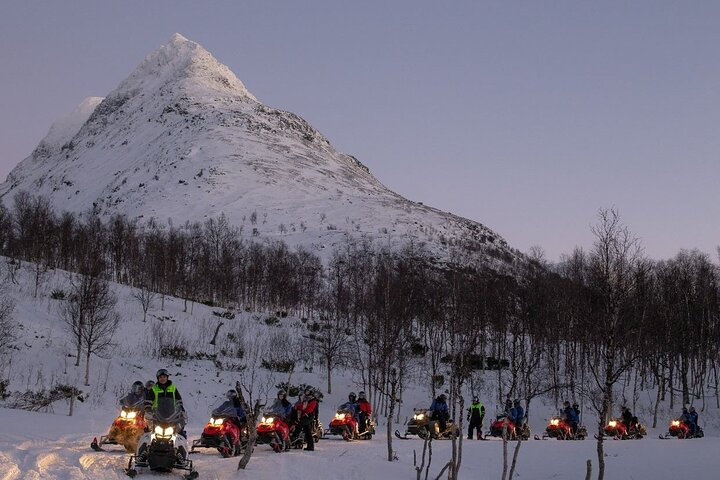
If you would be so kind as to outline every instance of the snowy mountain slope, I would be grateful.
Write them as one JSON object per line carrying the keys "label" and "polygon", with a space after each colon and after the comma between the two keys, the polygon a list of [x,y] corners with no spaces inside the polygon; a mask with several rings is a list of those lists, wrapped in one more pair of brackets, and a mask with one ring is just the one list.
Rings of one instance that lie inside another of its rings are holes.
{"label": "snowy mountain slope", "polygon": [[[147,323],[142,323],[142,312],[129,287],[113,285],[122,319],[111,358],[93,358],[90,387],[83,387],[84,364],[74,368],[68,336],[58,316],[58,300],[50,299],[52,289],[68,289],[67,273],[57,271],[47,274],[37,299],[33,297],[32,266],[27,264],[17,275],[18,284],[7,283],[7,291],[16,303],[14,318],[22,327],[11,358],[0,357],[0,378],[10,378],[10,390],[38,390],[59,383],[78,385],[86,394],[87,401],[76,404],[76,415],[68,417],[65,402],[55,403],[53,413],[34,413],[0,408],[0,479],[122,479],[128,456],[118,450],[106,453],[93,453],[88,446],[93,437],[105,433],[116,413],[116,402],[134,380],[152,378],[157,368],[167,368],[184,397],[189,414],[188,432],[190,439],[197,438],[207,418],[208,407],[240,377],[236,372],[216,369],[210,359],[173,360],[154,356],[151,348],[157,332],[187,346],[189,352],[213,353],[208,343],[219,320],[210,307],[195,304],[191,311],[182,312],[182,300],[167,297],[163,311],[159,300],[150,311]],[[413,449],[420,455],[423,444],[418,440],[393,440],[398,462],[386,462],[385,422],[380,418],[380,432],[371,441],[347,443],[338,439],[321,440],[314,454],[297,451],[277,455],[266,446],[259,446],[246,472],[236,473],[237,459],[223,459],[208,450],[193,457],[202,479],[252,478],[274,480],[279,478],[312,479],[348,479],[416,478],[412,467]],[[663,421],[643,441],[606,441],[607,479],[672,479],[685,476],[702,480],[717,479],[715,453],[720,446],[718,411],[710,403],[700,419],[708,437],[699,440],[661,441],[656,437],[666,429]],[[530,441],[522,444],[518,466],[518,479],[583,479],[586,458],[596,463],[595,442]],[[246,338],[267,337],[284,329],[299,337],[306,328],[298,318],[283,318],[278,325],[267,325],[263,314],[247,312],[234,319],[225,319],[216,351],[227,348],[227,334],[245,332]],[[502,443],[494,441],[465,443],[461,478],[501,478]],[[339,404],[350,390],[359,391],[351,370],[337,370],[332,395],[326,394],[320,408],[321,419],[326,425],[333,414],[333,406]],[[413,405],[426,405],[430,402],[428,389],[411,383],[403,394],[400,424],[391,427],[401,429]],[[485,427],[496,407],[496,372],[485,372],[482,397],[487,409]],[[541,432],[554,406],[536,398],[530,423],[533,432]],[[430,478],[435,478],[450,454],[450,442],[433,443],[433,461]],[[293,376],[293,383],[326,384],[323,371],[305,371],[301,368]],[[651,410],[644,401],[654,398],[653,392],[642,392],[636,414],[647,419]],[[273,383],[285,380],[288,374],[272,374]],[[584,421],[591,429],[595,419],[589,416]],[[672,413],[662,409],[660,418],[667,419]],[[300,363],[309,369],[313,363]]]}
{"label": "snowy mountain slope", "polygon": [[384,244],[398,244],[411,239],[429,244],[439,257],[449,257],[451,244],[478,253],[475,259],[503,266],[520,258],[501,237],[484,225],[408,200],[387,189],[356,158],[336,151],[324,136],[295,114],[268,107],[258,102],[234,74],[200,46],[176,33],[167,44],[152,53],[98,105],[97,99],[85,102],[80,110],[85,114],[96,105],[84,122],[67,123],[59,135],[53,128],[31,156],[22,161],[0,186],[0,197],[6,204],[20,189],[49,196],[57,209],[83,213],[92,207],[106,215],[118,212],[132,217],[155,218],[163,223],[171,219],[175,226],[216,216],[222,212],[247,235],[284,239],[290,246],[301,245],[318,251],[342,243],[348,234],[376,239]]}

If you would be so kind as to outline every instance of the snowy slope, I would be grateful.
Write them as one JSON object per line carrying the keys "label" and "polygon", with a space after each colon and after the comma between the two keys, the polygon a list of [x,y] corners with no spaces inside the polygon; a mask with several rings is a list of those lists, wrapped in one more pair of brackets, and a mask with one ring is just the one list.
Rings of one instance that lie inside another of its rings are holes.
{"label": "snowy slope", "polygon": [[[76,416],[66,417],[68,406],[61,402],[54,406],[54,413],[33,413],[0,408],[0,480],[41,479],[121,479],[128,455],[118,450],[105,453],[93,453],[88,446],[93,437],[104,434],[116,414],[116,401],[135,379],[151,379],[157,368],[166,367],[183,395],[189,414],[188,430],[190,439],[199,437],[209,406],[240,377],[234,372],[218,371],[209,360],[170,361],[150,355],[153,331],[161,329],[178,342],[187,344],[189,352],[213,352],[208,344],[218,320],[209,307],[195,305],[191,312],[182,313],[182,300],[167,298],[162,312],[159,302],[151,309],[147,324],[142,322],[142,313],[129,288],[114,284],[123,320],[111,358],[93,358],[90,387],[82,387],[84,364],[76,368],[68,355],[73,349],[58,317],[58,301],[49,298],[49,292],[56,288],[67,289],[67,276],[62,271],[48,274],[37,299],[32,298],[32,273],[28,265],[18,276],[19,284],[6,286],[17,305],[14,318],[23,326],[12,357],[0,360],[0,378],[10,378],[10,390],[39,389],[57,383],[76,384],[87,393],[87,401],[77,405]],[[193,457],[202,479],[252,478],[262,480],[289,478],[301,480],[416,478],[412,467],[413,449],[420,455],[423,444],[418,440],[393,440],[398,462],[386,462],[385,421],[380,419],[379,432],[371,441],[347,443],[339,439],[322,440],[313,454],[297,451],[277,455],[266,446],[259,446],[246,472],[236,473],[237,459],[222,459],[208,450]],[[711,405],[700,419],[708,436],[701,440],[658,441],[657,434],[664,432],[664,421],[642,441],[606,441],[608,479],[649,479],[668,480],[684,476],[701,480],[717,478],[715,453],[720,447],[718,412]],[[595,442],[532,441],[522,444],[516,479],[583,479],[586,458],[596,463]],[[461,478],[501,478],[502,443],[472,441],[463,443],[464,457]],[[227,347],[227,333],[246,333],[246,338],[267,337],[282,328],[297,336],[302,335],[305,327],[295,318],[282,319],[279,327],[266,325],[262,314],[246,313],[226,322],[217,349]],[[321,405],[321,419],[326,425],[333,412],[332,406],[339,404],[350,390],[359,391],[351,371],[340,371],[335,375],[334,388]],[[428,405],[430,398],[425,387],[410,384],[401,407],[401,424],[391,427],[401,429],[413,405]],[[541,432],[554,406],[535,400],[530,424],[533,432]],[[450,442],[434,442],[431,478],[435,477],[450,454]],[[489,414],[496,410],[494,372],[488,372],[482,397]],[[293,375],[293,383],[305,382],[321,386],[327,381],[323,372],[316,368],[314,372],[299,371]],[[637,413],[643,420],[650,416],[644,400],[655,395],[643,391]],[[286,380],[286,374],[274,374],[272,383]],[[146,475],[142,478],[180,478],[176,475],[162,476]],[[667,419],[670,415],[663,405],[660,418]],[[585,422],[590,428],[595,419],[586,417]],[[301,363],[299,369],[314,366]]]}
{"label": "snowy slope", "polygon": [[57,209],[83,213],[92,207],[106,215],[120,212],[132,217],[154,217],[163,224],[170,219],[176,226],[224,214],[248,236],[283,238],[290,246],[301,245],[319,252],[343,242],[348,234],[373,238],[384,244],[400,244],[412,239],[429,244],[439,257],[449,257],[451,245],[460,245],[477,254],[474,259],[504,266],[520,258],[501,237],[484,225],[408,200],[387,189],[356,158],[336,151],[324,136],[297,115],[268,107],[257,101],[234,74],[199,45],[175,33],[168,43],[152,53],[98,105],[96,99],[84,102],[74,122],[66,122],[60,130],[54,127],[29,158],[23,160],[0,186],[0,198],[6,203],[20,189],[49,196]]}

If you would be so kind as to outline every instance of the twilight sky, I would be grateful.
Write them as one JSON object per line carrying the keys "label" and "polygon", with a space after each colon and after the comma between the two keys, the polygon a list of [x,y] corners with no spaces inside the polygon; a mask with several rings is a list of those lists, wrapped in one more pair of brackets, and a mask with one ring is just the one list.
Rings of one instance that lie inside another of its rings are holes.
{"label": "twilight sky", "polygon": [[356,156],[387,186],[408,198],[481,222],[498,232],[513,246],[525,251],[535,244],[543,247],[551,261],[579,246],[591,247],[590,228],[600,207],[616,207],[652,258],[668,258],[683,248],[697,248],[713,255],[720,241],[720,2],[706,1],[427,1],[423,0],[227,1],[108,0],[59,2],[8,0],[0,3],[0,182],[38,143],[53,122],[71,111],[87,96],[106,96],[150,53],[177,32],[199,43],[229,67],[261,102],[303,116],[340,150]]}

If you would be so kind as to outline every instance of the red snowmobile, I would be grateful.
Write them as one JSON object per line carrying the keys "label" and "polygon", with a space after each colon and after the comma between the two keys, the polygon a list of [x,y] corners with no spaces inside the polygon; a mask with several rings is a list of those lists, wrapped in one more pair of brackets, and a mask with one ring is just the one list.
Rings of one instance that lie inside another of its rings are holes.
{"label": "red snowmobile", "polygon": [[530,437],[530,430],[527,424],[525,422],[520,429],[517,429],[515,423],[508,418],[507,418],[505,414],[501,414],[496,417],[496,419],[491,423],[489,432],[486,433],[485,438],[494,437],[502,438],[505,433],[507,440],[516,440],[520,438],[527,441]]}
{"label": "red snowmobile", "polygon": [[566,421],[564,417],[560,416],[552,416],[546,428],[546,432],[543,434],[542,439],[555,438],[562,440],[584,440],[587,435],[586,427],[579,425],[576,435],[572,433],[572,427],[570,423]]}
{"label": "red snowmobile", "polygon": [[353,411],[342,405],[337,410],[335,416],[330,422],[329,427],[325,434],[342,436],[344,440],[348,441],[360,439],[370,439],[375,432],[374,423],[368,418],[366,429],[362,432],[358,429],[366,427],[360,427],[359,422],[355,416]]}
{"label": "red snowmobile", "polygon": [[144,412],[142,404],[137,405],[125,405],[121,407],[120,413],[111,426],[107,435],[101,436],[99,442],[95,437],[90,445],[93,450],[98,451],[104,451],[102,445],[112,444],[113,445],[122,445],[128,453],[135,453],[140,438],[147,429],[148,425],[144,417]]}
{"label": "red snowmobile", "polygon": [[[616,418],[611,420],[610,420],[604,428],[604,436],[618,440],[639,439],[643,438],[646,434],[646,428],[638,422],[638,423],[632,425],[629,430],[626,425],[621,419]],[[594,436],[598,439],[597,435]]]}
{"label": "red snowmobile", "polygon": [[678,439],[701,438],[705,435],[699,425],[697,432],[693,434],[691,432],[691,428],[688,422],[684,421],[680,418],[676,418],[671,421],[669,426],[669,430],[667,434],[658,436],[662,439],[676,438]]}
{"label": "red snowmobile", "polygon": [[225,401],[219,406],[215,408],[211,411],[211,417],[209,421],[205,426],[200,438],[193,441],[190,453],[195,453],[197,448],[216,448],[223,458],[239,455],[247,445],[248,439],[247,427],[245,419],[240,419],[236,409],[231,401]]}
{"label": "red snowmobile", "polygon": [[[279,453],[290,449],[291,445],[290,436],[290,427],[287,420],[280,414],[273,412],[264,413],[257,426],[258,444],[269,444],[275,452]],[[302,438],[302,434],[298,437]]]}

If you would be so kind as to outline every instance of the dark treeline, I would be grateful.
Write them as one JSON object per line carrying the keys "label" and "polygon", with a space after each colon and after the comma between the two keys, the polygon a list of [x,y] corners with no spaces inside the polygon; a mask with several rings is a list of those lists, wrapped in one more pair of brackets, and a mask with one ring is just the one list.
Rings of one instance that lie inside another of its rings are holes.
{"label": "dark treeline", "polygon": [[[194,302],[258,311],[283,311],[317,323],[315,347],[329,373],[337,365],[351,362],[376,402],[391,411],[408,377],[425,381],[432,393],[444,389],[457,399],[464,388],[478,389],[477,368],[493,368],[488,361],[507,359],[507,368],[498,369],[498,400],[508,396],[524,398],[527,406],[538,395],[568,396],[588,402],[603,419],[617,402],[636,402],[640,391],[657,389],[656,405],[669,399],[670,408],[714,397],[720,407],[718,360],[720,321],[718,269],[705,253],[684,250],[668,261],[647,260],[615,211],[602,211],[594,229],[595,243],[590,251],[575,250],[556,265],[548,265],[539,257],[513,267],[512,276],[467,266],[460,254],[439,267],[424,247],[411,244],[400,250],[388,251],[363,240],[351,241],[331,254],[325,265],[315,253],[299,248],[291,251],[282,241],[250,242],[224,216],[176,228],[114,216],[105,221],[89,212],[81,217],[55,212],[47,199],[20,192],[7,207],[0,205],[0,254],[33,263],[38,285],[47,269],[60,268],[170,295]],[[408,362],[415,355],[420,362]]]}

